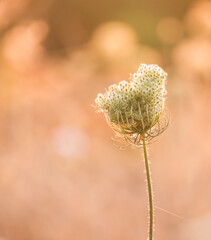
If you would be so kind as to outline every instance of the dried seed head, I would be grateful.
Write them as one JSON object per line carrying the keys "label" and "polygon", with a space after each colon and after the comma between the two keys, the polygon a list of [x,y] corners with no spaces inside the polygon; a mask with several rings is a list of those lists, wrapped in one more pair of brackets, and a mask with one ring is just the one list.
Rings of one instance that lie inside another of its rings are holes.
{"label": "dried seed head", "polygon": [[115,84],[110,86],[108,90],[105,94],[99,94],[95,101],[97,105],[99,112],[103,112],[107,118],[108,122],[114,130],[122,134],[139,135],[146,134],[148,133],[149,135],[153,132],[152,129],[158,122],[164,107],[165,97],[166,93],[165,86],[167,78],[167,74],[161,68],[156,65],[141,64],[138,69],[138,71],[130,76],[130,82],[122,81],[117,85]]}

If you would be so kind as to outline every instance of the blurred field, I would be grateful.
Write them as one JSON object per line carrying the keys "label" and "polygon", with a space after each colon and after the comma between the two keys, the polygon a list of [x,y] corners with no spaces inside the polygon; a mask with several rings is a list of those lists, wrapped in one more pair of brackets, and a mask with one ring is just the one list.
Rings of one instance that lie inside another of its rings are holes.
{"label": "blurred field", "polygon": [[[97,114],[92,106],[97,93],[102,92],[111,84],[128,78],[130,73],[135,72],[141,62],[158,64],[169,73],[167,88],[166,114],[170,116],[170,125],[164,134],[158,137],[149,147],[156,206],[166,211],[156,209],[156,223],[155,240],[211,240],[211,234],[211,91],[211,2],[152,0],[146,2],[134,1],[92,1],[20,0],[16,1],[1,0],[0,8],[0,136],[0,240],[147,240],[147,200],[142,153],[130,148],[121,151],[111,139],[115,135],[107,124],[102,114]],[[165,212],[172,212],[183,218]]]}

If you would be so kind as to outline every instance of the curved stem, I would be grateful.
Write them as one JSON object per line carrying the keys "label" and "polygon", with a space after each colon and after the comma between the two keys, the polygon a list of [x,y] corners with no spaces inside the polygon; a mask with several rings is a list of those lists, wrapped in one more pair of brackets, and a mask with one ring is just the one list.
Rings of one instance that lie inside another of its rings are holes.
{"label": "curved stem", "polygon": [[153,199],[152,188],[152,184],[151,180],[149,164],[147,151],[145,139],[145,135],[143,133],[142,140],[143,144],[144,158],[146,172],[147,184],[148,192],[149,210],[149,236],[148,240],[153,240],[153,216],[154,218],[153,211],[154,213],[153,206]]}

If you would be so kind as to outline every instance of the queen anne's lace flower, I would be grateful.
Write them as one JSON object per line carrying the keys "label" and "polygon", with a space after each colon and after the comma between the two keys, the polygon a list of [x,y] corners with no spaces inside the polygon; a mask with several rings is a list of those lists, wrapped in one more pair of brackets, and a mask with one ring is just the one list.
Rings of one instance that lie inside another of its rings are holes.
{"label": "queen anne's lace flower", "polygon": [[132,134],[141,135],[148,132],[158,123],[159,119],[164,107],[165,96],[166,94],[165,85],[167,78],[167,74],[161,68],[156,65],[141,64],[138,69],[138,71],[130,76],[130,82],[122,81],[117,85],[115,84],[110,86],[108,90],[105,94],[98,94],[98,95],[95,101],[97,105],[99,112],[103,112],[114,130],[120,133],[125,134]]}

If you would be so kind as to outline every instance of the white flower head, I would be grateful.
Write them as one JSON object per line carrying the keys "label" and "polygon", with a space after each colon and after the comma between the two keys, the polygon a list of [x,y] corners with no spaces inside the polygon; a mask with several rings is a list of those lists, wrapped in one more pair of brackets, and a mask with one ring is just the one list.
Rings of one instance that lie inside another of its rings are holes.
{"label": "white flower head", "polygon": [[[153,133],[152,128],[159,122],[160,116],[164,108],[165,97],[166,93],[165,85],[167,80],[167,73],[162,69],[156,65],[141,64],[138,69],[138,71],[130,76],[130,82],[122,81],[117,85],[115,84],[110,86],[108,90],[105,94],[99,94],[95,101],[97,105],[99,111],[104,113],[109,123],[114,130],[122,134],[134,135],[138,135],[147,134],[152,137]],[[160,127],[158,132],[154,131],[154,135],[160,132]],[[164,129],[162,127],[162,132]]]}

